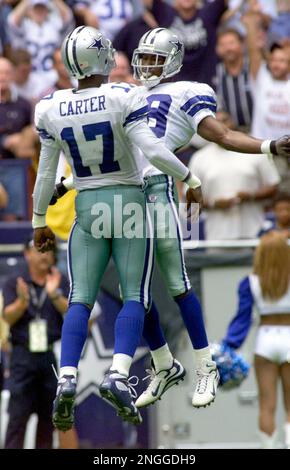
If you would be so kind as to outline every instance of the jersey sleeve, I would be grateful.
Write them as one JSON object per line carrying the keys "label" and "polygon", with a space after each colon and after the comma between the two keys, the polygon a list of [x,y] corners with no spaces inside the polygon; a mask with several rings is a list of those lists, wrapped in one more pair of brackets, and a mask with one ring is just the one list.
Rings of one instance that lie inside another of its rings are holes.
{"label": "jersey sleeve", "polygon": [[45,216],[46,212],[54,190],[57,168],[61,147],[54,135],[48,119],[49,109],[50,105],[43,100],[42,100],[36,105],[35,116],[35,124],[40,138],[41,146],[37,176],[33,193],[33,213],[37,216]]}
{"label": "jersey sleeve", "polygon": [[193,83],[190,87],[189,85],[183,96],[181,103],[180,110],[185,114],[187,119],[196,133],[199,124],[204,118],[210,116],[215,117],[217,106],[216,96],[214,90],[209,86],[205,84],[197,84]]}
{"label": "jersey sleeve", "polygon": [[40,139],[41,145],[44,145],[48,147],[54,147],[58,146],[56,139],[53,134],[53,130],[50,124],[47,116],[50,106],[50,100],[53,99],[53,94],[43,98],[36,106],[34,117],[34,121],[36,129]]}
{"label": "jersey sleeve", "polygon": [[127,102],[125,108],[123,123],[123,127],[125,128],[125,131],[130,127],[134,126],[138,122],[143,120],[143,121],[147,122],[147,119],[149,111],[149,107],[145,96],[143,87],[135,87],[127,93]]}
{"label": "jersey sleeve", "polygon": [[228,345],[236,349],[240,347],[245,340],[250,328],[252,321],[252,312],[254,301],[250,286],[249,277],[246,277],[240,282],[238,291],[239,301],[238,310],[235,316],[229,325],[226,336],[223,341]]}

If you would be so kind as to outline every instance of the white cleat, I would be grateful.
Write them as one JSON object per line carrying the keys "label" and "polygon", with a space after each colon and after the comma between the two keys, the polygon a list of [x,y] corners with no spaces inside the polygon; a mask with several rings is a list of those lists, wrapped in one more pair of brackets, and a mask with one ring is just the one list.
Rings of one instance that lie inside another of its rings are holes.
{"label": "white cleat", "polygon": [[149,375],[145,378],[150,377],[150,382],[147,388],[139,397],[136,401],[135,404],[137,408],[145,407],[157,401],[169,388],[183,380],[186,372],[182,365],[174,358],[172,367],[169,369],[162,370],[157,373],[155,372],[154,368],[148,370]]}
{"label": "white cleat", "polygon": [[192,400],[192,405],[197,408],[201,407],[205,407],[211,404],[215,399],[217,389],[219,382],[219,373],[215,362],[204,359],[203,358],[200,368],[196,370],[197,380],[196,388]]}

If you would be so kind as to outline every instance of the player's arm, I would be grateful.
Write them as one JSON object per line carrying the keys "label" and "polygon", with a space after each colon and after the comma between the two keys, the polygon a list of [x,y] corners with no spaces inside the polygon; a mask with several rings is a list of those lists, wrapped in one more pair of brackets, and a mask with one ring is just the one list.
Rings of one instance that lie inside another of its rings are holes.
{"label": "player's arm", "polygon": [[32,226],[34,230],[34,242],[37,249],[42,252],[48,251],[53,248],[55,241],[54,233],[46,226],[46,214],[48,206],[53,194],[57,168],[59,158],[60,150],[61,149],[56,146],[45,145],[42,141],[40,156],[38,171],[33,193],[33,211]]}
{"label": "player's arm", "polygon": [[127,134],[131,142],[141,149],[146,159],[158,169],[164,173],[187,183],[192,188],[197,188],[201,186],[200,180],[192,174],[188,169],[171,151],[167,149],[162,141],[155,136],[145,121],[141,121],[127,127]]}
{"label": "player's arm", "polygon": [[268,154],[280,155],[286,157],[290,157],[290,136],[288,135],[276,140],[267,140],[263,141],[250,136],[241,132],[232,130],[228,128],[222,123],[211,116],[208,116],[199,123],[197,131],[199,135],[209,141],[214,142],[226,149],[229,150],[242,153],[259,154],[263,153]]}

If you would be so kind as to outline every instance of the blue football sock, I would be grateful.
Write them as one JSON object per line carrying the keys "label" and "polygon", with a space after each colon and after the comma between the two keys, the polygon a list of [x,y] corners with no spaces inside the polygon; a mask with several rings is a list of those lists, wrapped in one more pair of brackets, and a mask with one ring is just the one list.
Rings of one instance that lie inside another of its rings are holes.
{"label": "blue football sock", "polygon": [[119,313],[115,323],[115,347],[114,354],[121,353],[133,357],[137,348],[139,345],[143,330],[145,310],[143,305],[139,302],[135,301],[128,301],[123,306],[123,307]]}
{"label": "blue football sock", "polygon": [[65,317],[62,329],[61,344],[61,357],[60,366],[62,367],[69,366],[78,367],[78,365],[83,347],[87,338],[88,330],[88,322],[91,310],[85,305],[80,303],[75,303],[70,305],[67,313]]}
{"label": "blue football sock", "polygon": [[143,333],[143,336],[149,347],[151,351],[158,349],[166,344],[166,340],[163,333],[160,323],[159,314],[155,304],[152,301],[152,305],[150,311],[145,314]]}
{"label": "blue football sock", "polygon": [[188,331],[192,345],[194,349],[200,349],[204,348],[208,346],[208,341],[204,323],[202,311],[200,303],[198,299],[195,294],[191,291],[190,291],[182,297],[178,297],[174,299],[179,306],[184,323]]}

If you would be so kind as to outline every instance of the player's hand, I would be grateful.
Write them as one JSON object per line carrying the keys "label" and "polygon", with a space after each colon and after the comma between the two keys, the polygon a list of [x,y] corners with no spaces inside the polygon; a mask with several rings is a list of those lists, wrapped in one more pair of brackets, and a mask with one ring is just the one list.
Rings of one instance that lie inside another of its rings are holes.
{"label": "player's hand", "polygon": [[286,135],[276,140],[275,141],[276,153],[281,156],[286,157],[290,157],[290,135]]}
{"label": "player's hand", "polygon": [[67,188],[62,183],[66,178],[62,176],[61,179],[60,183],[56,184],[55,187],[53,195],[50,201],[49,205],[55,205],[58,199],[59,199],[63,196],[68,192]]}
{"label": "player's hand", "polygon": [[203,207],[203,199],[201,187],[199,187],[195,189],[191,188],[188,188],[186,192],[187,214],[187,218],[189,218],[192,220],[197,220],[197,219],[201,212]]}
{"label": "player's hand", "polygon": [[47,227],[38,228],[34,229],[34,235],[33,237],[34,241],[34,245],[37,250],[38,251],[43,253],[49,251],[53,250],[55,247],[55,236],[54,234],[49,227],[45,226]]}

